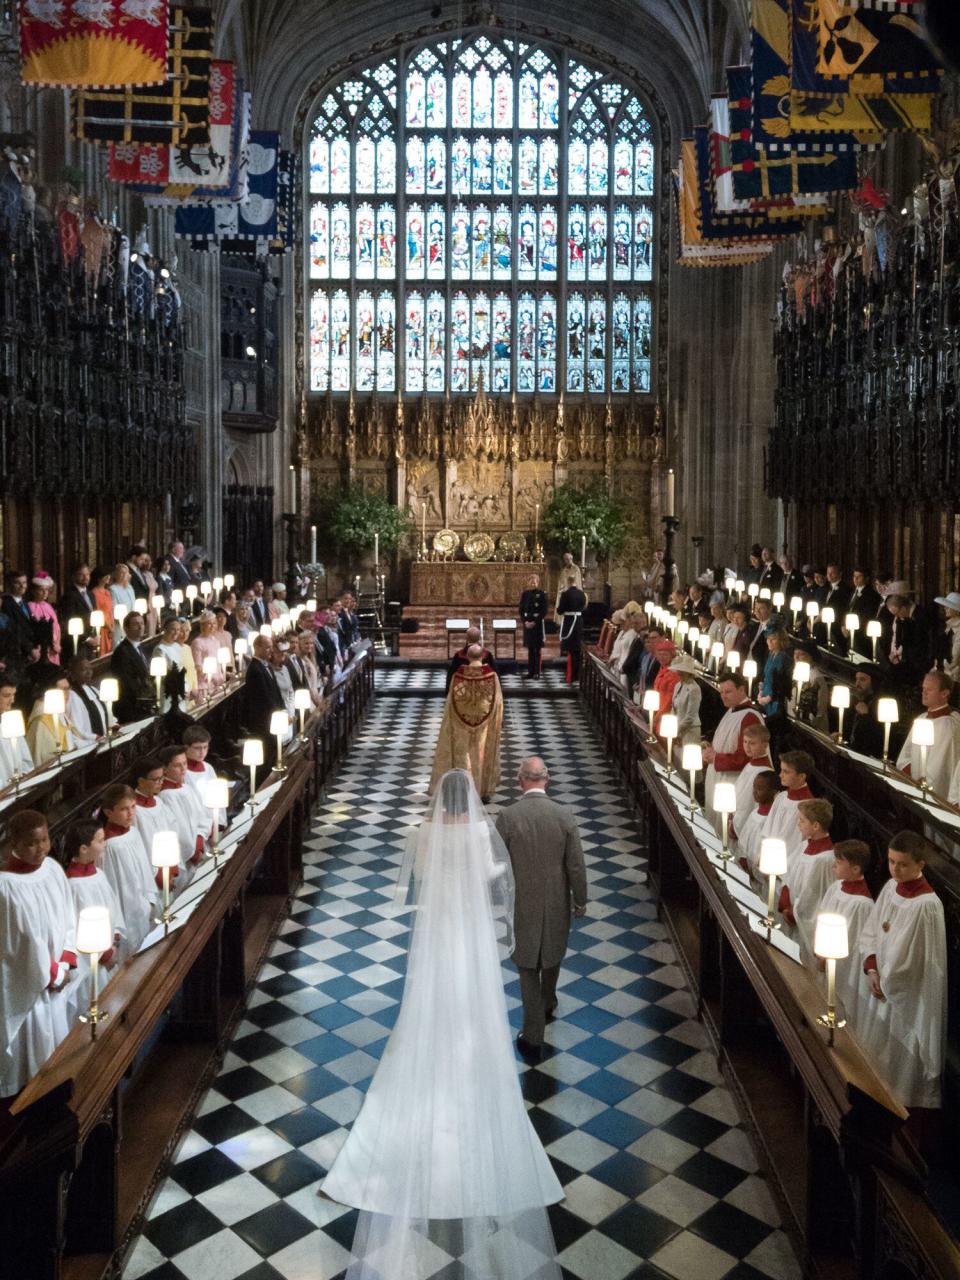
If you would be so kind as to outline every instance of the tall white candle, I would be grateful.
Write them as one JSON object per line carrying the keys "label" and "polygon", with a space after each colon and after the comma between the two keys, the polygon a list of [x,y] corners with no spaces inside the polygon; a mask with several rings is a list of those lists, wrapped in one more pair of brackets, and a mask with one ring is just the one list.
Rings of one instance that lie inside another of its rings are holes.
{"label": "tall white candle", "polygon": [[666,508],[665,515],[669,517],[674,516],[675,510],[675,475],[673,469],[668,469],[666,480]]}
{"label": "tall white candle", "polygon": [[375,532],[374,553],[375,565],[379,566],[379,533]]}
{"label": "tall white candle", "polygon": [[585,568],[586,546],[586,537],[582,535],[581,542],[581,567]]}
{"label": "tall white candle", "polygon": [[314,564],[317,562],[317,529],[316,525],[311,525],[311,563]]}

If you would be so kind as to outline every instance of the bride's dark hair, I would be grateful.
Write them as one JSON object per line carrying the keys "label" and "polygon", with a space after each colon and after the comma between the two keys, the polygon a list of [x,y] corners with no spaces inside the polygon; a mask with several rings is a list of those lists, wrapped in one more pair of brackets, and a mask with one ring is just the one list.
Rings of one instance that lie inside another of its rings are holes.
{"label": "bride's dark hair", "polygon": [[442,781],[441,801],[444,813],[451,817],[459,817],[469,812],[470,779],[469,774],[462,770],[454,770],[445,775]]}

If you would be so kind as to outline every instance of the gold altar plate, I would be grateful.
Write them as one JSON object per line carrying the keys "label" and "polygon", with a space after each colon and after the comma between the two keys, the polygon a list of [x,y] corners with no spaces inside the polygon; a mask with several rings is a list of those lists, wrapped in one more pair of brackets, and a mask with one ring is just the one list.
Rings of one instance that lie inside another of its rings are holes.
{"label": "gold altar plate", "polygon": [[500,536],[498,547],[502,559],[516,561],[526,557],[527,551],[527,542],[525,534],[515,531],[509,531]]}
{"label": "gold altar plate", "polygon": [[468,559],[476,563],[487,562],[492,559],[496,548],[493,538],[487,533],[478,532],[471,535],[464,541],[464,551]]}
{"label": "gold altar plate", "polygon": [[460,545],[460,537],[454,530],[444,528],[438,531],[433,538],[433,548],[439,554],[446,557],[452,556]]}

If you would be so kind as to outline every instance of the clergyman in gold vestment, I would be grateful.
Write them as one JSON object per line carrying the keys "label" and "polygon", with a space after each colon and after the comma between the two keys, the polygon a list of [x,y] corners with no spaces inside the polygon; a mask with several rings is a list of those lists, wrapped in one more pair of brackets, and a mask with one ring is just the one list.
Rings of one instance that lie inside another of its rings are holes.
{"label": "clergyman in gold vestment", "polygon": [[482,661],[482,648],[478,645],[471,645],[467,652],[469,662],[454,675],[447,698],[433,765],[430,788],[432,794],[442,775],[452,769],[464,769],[470,772],[480,796],[485,800],[493,795],[499,783],[503,698],[497,674]]}

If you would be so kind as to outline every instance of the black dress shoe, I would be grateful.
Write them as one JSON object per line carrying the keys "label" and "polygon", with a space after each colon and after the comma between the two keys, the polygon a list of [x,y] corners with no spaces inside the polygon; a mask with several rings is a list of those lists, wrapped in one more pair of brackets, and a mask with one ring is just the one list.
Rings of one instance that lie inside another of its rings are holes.
{"label": "black dress shoe", "polygon": [[522,1034],[518,1034],[516,1038],[516,1044],[519,1051],[524,1060],[530,1063],[539,1063],[542,1057],[542,1050],[541,1046],[535,1045],[525,1039]]}
{"label": "black dress shoe", "polygon": [[557,1015],[556,1013],[558,1006],[556,1003],[545,1010],[545,1020],[548,1022],[554,1021]]}

